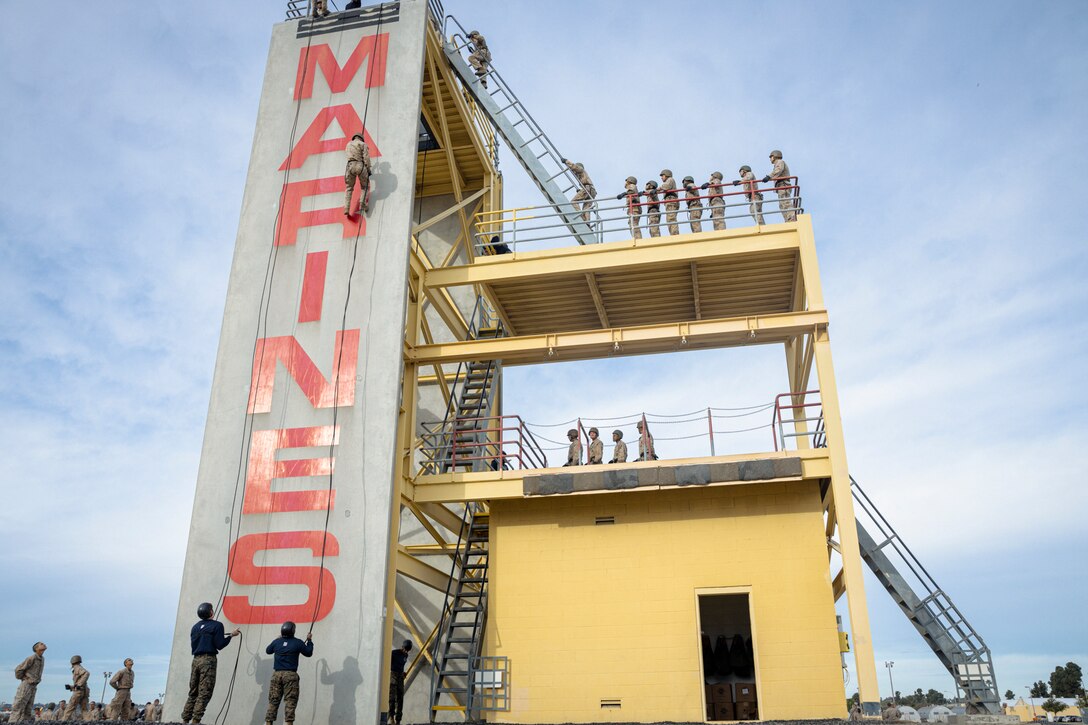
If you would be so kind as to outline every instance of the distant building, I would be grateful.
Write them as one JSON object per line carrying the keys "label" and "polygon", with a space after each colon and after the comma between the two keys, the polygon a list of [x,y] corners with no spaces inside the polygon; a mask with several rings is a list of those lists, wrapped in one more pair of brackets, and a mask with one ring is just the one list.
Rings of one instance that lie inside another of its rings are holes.
{"label": "distant building", "polygon": [[[1040,705],[1047,698],[1035,698],[1031,700],[1020,698],[1014,702],[1005,700],[1006,714],[1017,716],[1023,722],[1031,722],[1038,718],[1043,719],[1049,719],[1049,715]],[[1054,717],[1073,716],[1080,716],[1081,713],[1074,698],[1054,698],[1066,705],[1066,709],[1054,715]]]}

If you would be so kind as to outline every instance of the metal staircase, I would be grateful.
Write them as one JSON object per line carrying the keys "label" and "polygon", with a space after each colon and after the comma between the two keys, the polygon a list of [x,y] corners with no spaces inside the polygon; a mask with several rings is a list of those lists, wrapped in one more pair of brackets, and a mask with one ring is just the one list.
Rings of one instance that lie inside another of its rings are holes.
{"label": "metal staircase", "polygon": [[[457,31],[444,41],[444,52],[451,67],[530,176],[580,244],[593,244],[599,241],[592,224],[581,219],[583,212],[572,205],[570,199],[582,186],[573,173],[562,161],[563,157],[494,67],[489,63],[485,77],[490,86],[486,88],[462,55],[462,50],[471,47],[466,31],[453,16],[446,16],[447,26],[452,23]],[[589,219],[595,219],[595,211]]]}
{"label": "metal staircase", "polygon": [[479,504],[471,501],[466,507],[451,573],[451,585],[447,588],[445,604],[433,653],[436,666],[432,679],[430,702],[430,718],[432,723],[441,711],[463,711],[466,720],[476,720],[482,709],[488,709],[477,695],[479,663],[487,612],[489,513]]}
{"label": "metal staircase", "polygon": [[[456,372],[443,421],[423,425],[421,449],[428,458],[423,463],[421,473],[426,474],[444,473],[454,470],[486,470],[492,463],[492,456],[487,455],[491,448],[488,444],[489,429],[501,372],[501,360],[461,362]],[[501,320],[490,308],[485,299],[479,295],[471,317],[468,330],[470,339],[492,339],[501,337],[505,334]]]}
{"label": "metal staircase", "polygon": [[963,697],[969,714],[1001,714],[1001,700],[994,675],[991,652],[980,636],[906,545],[853,478],[851,478],[852,493],[859,511],[865,514],[877,535],[875,539],[858,519],[857,526],[861,556],[877,578],[952,676],[957,686],[957,695]]}

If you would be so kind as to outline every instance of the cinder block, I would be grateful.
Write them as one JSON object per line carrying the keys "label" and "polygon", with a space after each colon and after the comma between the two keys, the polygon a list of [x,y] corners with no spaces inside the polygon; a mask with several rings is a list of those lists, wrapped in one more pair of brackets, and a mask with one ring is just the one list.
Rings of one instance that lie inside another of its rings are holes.
{"label": "cinder block", "polygon": [[797,477],[802,474],[802,462],[800,458],[796,457],[780,459],[774,460],[774,472],[776,478]]}
{"label": "cinder block", "polygon": [[710,482],[710,466],[707,464],[678,466],[673,468],[676,484],[681,486],[692,485],[704,485]]}
{"label": "cinder block", "polygon": [[710,482],[730,482],[740,480],[739,466],[737,462],[728,462],[726,463],[718,463],[710,464]]}
{"label": "cinder block", "polygon": [[610,490],[637,488],[640,484],[638,469],[624,468],[619,469],[610,469],[603,472],[603,488]]}
{"label": "cinder block", "polygon": [[659,469],[655,467],[647,467],[637,469],[638,479],[639,486],[647,486],[658,485],[658,477]]}
{"label": "cinder block", "polygon": [[547,474],[524,478],[523,483],[523,491],[525,495],[549,495],[573,492],[573,474],[567,473],[558,474]]}
{"label": "cinder block", "polygon": [[773,479],[775,476],[773,460],[762,459],[764,460],[744,461],[739,463],[740,472],[740,480],[749,481]]}
{"label": "cinder block", "polygon": [[591,472],[581,472],[573,474],[573,491],[590,491],[604,489],[604,471],[593,471]]}

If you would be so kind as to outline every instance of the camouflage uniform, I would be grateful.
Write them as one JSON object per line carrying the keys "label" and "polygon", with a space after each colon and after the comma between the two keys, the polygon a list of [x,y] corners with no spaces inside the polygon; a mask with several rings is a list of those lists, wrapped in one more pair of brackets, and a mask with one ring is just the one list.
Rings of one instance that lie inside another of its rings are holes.
{"label": "camouflage uniform", "polygon": [[368,146],[358,133],[348,144],[346,148],[347,161],[344,180],[346,188],[344,207],[344,215],[351,215],[351,201],[357,179],[361,188],[360,194],[359,209],[363,210],[364,205],[367,201],[371,164]]}
{"label": "camouflage uniform", "polygon": [[327,0],[314,0],[313,7],[313,17],[324,17],[330,14],[327,8]]}
{"label": "camouflage uniform", "polygon": [[72,666],[73,683],[72,688],[72,693],[65,708],[62,718],[63,721],[72,721],[78,708],[81,715],[89,708],[89,689],[87,685],[89,678],[89,672],[77,661]]}
{"label": "camouflage uniform", "polygon": [[36,689],[41,680],[44,666],[44,658],[41,654],[35,653],[28,657],[15,668],[15,676],[20,682],[12,707],[9,722],[16,722],[33,719],[33,709],[36,693]]}
{"label": "camouflage uniform", "polygon": [[469,39],[475,48],[474,52],[469,55],[468,60],[477,77],[481,78],[483,84],[486,88],[486,81],[485,76],[492,57],[484,37],[476,31],[469,34]]}
{"label": "camouflage uniform", "polygon": [[659,188],[665,203],[665,211],[666,221],[671,235],[677,235],[680,233],[677,221],[679,207],[678,196],[676,192],[677,187],[674,177],[670,174],[661,174],[665,177]]}
{"label": "camouflage uniform", "polygon": [[610,463],[622,463],[626,462],[628,453],[626,443],[621,439],[617,439],[614,433],[613,438],[615,444],[613,457]]}
{"label": "camouflage uniform", "polygon": [[637,182],[633,177],[629,177],[625,183],[625,192],[618,198],[626,198],[627,210],[630,231],[634,239],[641,239],[642,235],[639,223],[640,221],[641,208],[639,204],[640,193],[637,187]]}
{"label": "camouflage uniform", "polygon": [[596,198],[597,193],[592,181],[586,172],[583,165],[579,163],[573,163],[568,160],[564,159],[563,162],[575,175],[582,188],[580,188],[572,198],[571,201],[575,208],[579,208],[579,202],[583,202],[580,207],[583,212],[581,216],[582,220],[588,222],[590,217],[588,210],[593,207],[592,199]]}
{"label": "camouflage uniform", "polygon": [[773,179],[779,201],[779,207],[783,215],[783,220],[789,222],[796,221],[796,214],[792,197],[793,193],[794,180],[786,178],[792,176],[788,166],[780,157],[773,161],[772,170],[766,179]]}
{"label": "camouflage uniform", "polygon": [[135,707],[131,699],[131,691],[134,685],[134,673],[129,665],[114,674],[109,683],[117,692],[107,708],[107,716],[112,720],[134,720],[136,715]]}
{"label": "camouflage uniform", "polygon": [[712,224],[715,231],[726,230],[725,207],[725,202],[721,187],[723,177],[720,172],[714,172],[704,187],[708,189],[710,197],[708,203]]}
{"label": "camouflage uniform", "polygon": [[209,654],[194,655],[192,663],[188,697],[182,712],[182,722],[199,722],[215,689],[217,669],[217,655]]}
{"label": "camouflage uniform", "polygon": [[700,199],[700,189],[695,185],[693,177],[685,177],[683,185],[685,190],[685,196],[690,226],[693,233],[698,233],[702,231],[701,223],[699,220],[702,216],[703,203]]}
{"label": "camouflage uniform", "polygon": [[645,432],[639,427],[639,454],[638,461],[656,460],[657,458],[654,446],[653,436],[647,431]]}
{"label": "camouflage uniform", "polygon": [[577,466],[581,465],[582,451],[582,444],[580,438],[576,436],[572,439],[568,448],[568,453],[567,460],[564,466]]}
{"label": "camouflage uniform", "polygon": [[603,463],[603,455],[604,445],[603,441],[598,438],[590,442],[589,449],[589,457],[588,464],[599,464]]}
{"label": "camouflage uniform", "polygon": [[740,173],[746,198],[749,200],[749,211],[758,226],[765,223],[762,212],[763,200],[763,194],[758,191],[757,181],[753,173],[750,169],[746,171],[742,170]]}
{"label": "camouflage uniform", "polygon": [[648,231],[650,237],[659,237],[661,233],[660,228],[661,210],[656,182],[650,181],[646,183],[645,192],[647,199],[646,212]]}
{"label": "camouflage uniform", "polygon": [[270,685],[269,700],[265,721],[271,723],[276,722],[281,698],[284,702],[284,720],[288,723],[294,723],[296,709],[299,696],[299,676],[296,671],[284,670],[278,670],[273,672]]}

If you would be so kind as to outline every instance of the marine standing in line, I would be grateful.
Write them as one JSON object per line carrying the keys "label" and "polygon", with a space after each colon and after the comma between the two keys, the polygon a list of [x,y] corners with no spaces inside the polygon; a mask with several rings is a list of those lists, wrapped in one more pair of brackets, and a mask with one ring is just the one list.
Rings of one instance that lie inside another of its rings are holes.
{"label": "marine standing in line", "polygon": [[564,467],[569,466],[577,466],[581,465],[582,449],[582,444],[579,437],[579,433],[577,429],[571,429],[566,433],[570,443],[568,450],[568,456]]}
{"label": "marine standing in line", "polygon": [[583,202],[580,207],[583,212],[581,216],[582,220],[588,222],[590,217],[589,211],[593,206],[593,201],[596,197],[597,193],[592,181],[585,171],[583,163],[574,163],[564,158],[562,161],[574,174],[581,187],[572,198],[571,202],[575,209],[579,208],[579,202]]}
{"label": "marine standing in line", "polygon": [[588,464],[591,465],[603,463],[603,456],[604,444],[599,438],[599,430],[595,427],[589,428],[589,436],[591,440],[588,450]]}
{"label": "marine standing in line", "polygon": [[78,707],[81,716],[87,711],[89,702],[89,689],[87,684],[89,679],[89,672],[81,666],[82,659],[80,655],[76,655],[71,658],[71,665],[73,681],[71,685],[65,685],[65,689],[70,690],[72,693],[64,710],[62,721],[69,721],[73,720]]}
{"label": "marine standing in line", "polygon": [[649,431],[644,429],[643,423],[640,420],[636,425],[639,435],[639,456],[637,460],[641,461],[654,460],[658,458],[655,451],[653,438]]}
{"label": "marine standing in line", "polygon": [[47,647],[44,643],[39,641],[34,644],[32,648],[33,654],[24,659],[14,670],[16,679],[20,681],[9,718],[9,722],[19,722],[33,719],[33,710],[37,686],[41,682],[44,665],[44,653]]}
{"label": "marine standing in line", "polygon": [[485,38],[478,31],[474,30],[468,34],[468,38],[472,43],[475,49],[468,57],[468,62],[472,67],[476,75],[480,80],[483,87],[487,89],[487,81],[485,76],[492,57],[487,45]]}
{"label": "marine standing in line", "polygon": [[182,711],[182,723],[199,723],[213,694],[216,680],[217,662],[217,653],[231,643],[232,638],[241,634],[237,628],[227,635],[221,622],[212,619],[213,607],[211,603],[204,602],[196,609],[199,620],[192,628],[190,635],[193,658],[188,696]]}
{"label": "marine standing in line", "polygon": [[676,182],[670,169],[663,169],[660,173],[662,182],[659,188],[662,194],[665,205],[665,213],[670,235],[679,235],[679,227],[677,223],[677,219],[679,206]]}
{"label": "marine standing in line", "polygon": [[702,216],[703,203],[700,199],[700,188],[695,185],[693,176],[686,176],[682,181],[684,188],[690,226],[693,233],[698,233],[702,231],[701,223],[699,220]]}
{"label": "marine standing in line", "polygon": [[709,197],[708,204],[714,231],[726,230],[725,211],[725,203],[721,188],[723,180],[723,174],[719,170],[711,173],[710,180],[702,185],[701,189],[705,190],[709,189]]}
{"label": "marine standing in line", "polygon": [[782,212],[784,221],[791,222],[796,221],[796,214],[792,198],[796,181],[790,178],[791,174],[788,166],[783,160],[781,150],[773,150],[769,157],[772,163],[772,171],[761,180],[765,183],[773,179],[779,201],[779,207]]}
{"label": "marine standing in line", "polygon": [[126,658],[123,669],[117,671],[109,681],[110,686],[117,690],[114,697],[107,708],[107,717],[112,720],[133,720],[136,716],[135,707],[131,699],[131,692],[134,685],[134,673],[132,668],[134,663],[131,658]]}
{"label": "marine standing in line", "polygon": [[647,198],[646,212],[649,237],[659,237],[661,233],[660,229],[661,209],[659,202],[658,189],[658,182],[651,180],[646,182],[645,189],[645,194]]}
{"label": "marine standing in line", "polygon": [[629,229],[634,239],[642,239],[642,234],[639,224],[640,218],[639,191],[637,185],[637,179],[632,176],[628,176],[625,182],[625,191],[618,195],[616,199],[622,199],[626,198],[626,205],[629,223]]}
{"label": "marine standing in line", "polygon": [[615,443],[613,457],[608,463],[622,463],[626,462],[628,453],[626,444],[622,439],[623,434],[621,430],[617,429],[612,432],[612,440]]}
{"label": "marine standing in line", "polygon": [[299,656],[311,657],[313,653],[312,633],[308,633],[305,642],[295,637],[296,624],[288,620],[281,627],[281,637],[270,643],[266,648],[266,654],[274,655],[274,670],[271,678],[266,716],[266,725],[272,725],[277,719],[281,698],[284,702],[284,717],[286,725],[293,725],[299,694],[299,677],[297,673]]}
{"label": "marine standing in line", "polygon": [[763,194],[758,189],[757,181],[754,176],[751,167],[747,165],[742,165],[739,170],[740,176],[740,180],[732,182],[734,185],[743,184],[744,194],[749,201],[749,211],[758,226],[765,224],[762,212],[763,200]]}
{"label": "marine standing in line", "polygon": [[399,725],[403,717],[403,706],[405,675],[405,669],[409,653],[412,648],[412,641],[404,640],[401,647],[391,653],[390,672],[390,684],[388,709],[389,725]]}
{"label": "marine standing in line", "polygon": [[351,216],[351,201],[357,179],[361,188],[360,192],[359,211],[365,214],[369,209],[369,179],[371,172],[371,162],[368,147],[361,132],[354,134],[351,141],[347,144],[346,151],[347,160],[345,172],[345,195],[344,212],[345,216]]}

